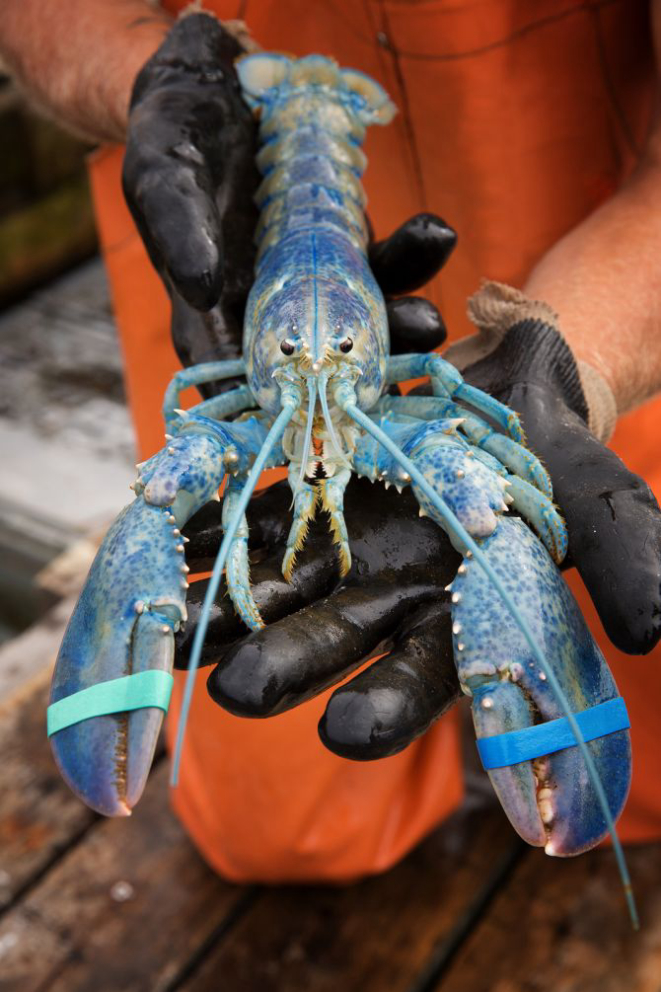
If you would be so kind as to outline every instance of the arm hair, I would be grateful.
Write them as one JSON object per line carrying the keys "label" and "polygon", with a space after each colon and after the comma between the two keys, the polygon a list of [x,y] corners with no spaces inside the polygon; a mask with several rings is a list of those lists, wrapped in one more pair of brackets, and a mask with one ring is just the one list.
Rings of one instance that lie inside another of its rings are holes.
{"label": "arm hair", "polygon": [[158,47],[172,24],[172,19],[146,0],[58,0],[52,3],[41,0],[2,0],[2,18],[0,24],[0,54],[16,81],[35,105],[68,129],[92,142],[120,142],[125,136],[130,95],[137,72]]}

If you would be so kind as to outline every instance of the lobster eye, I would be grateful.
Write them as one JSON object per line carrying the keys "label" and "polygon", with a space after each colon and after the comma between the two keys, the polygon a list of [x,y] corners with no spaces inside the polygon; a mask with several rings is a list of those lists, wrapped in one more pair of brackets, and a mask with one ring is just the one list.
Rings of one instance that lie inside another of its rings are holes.
{"label": "lobster eye", "polygon": [[346,337],[340,342],[339,347],[342,353],[349,353],[352,349],[354,343],[352,337]]}
{"label": "lobster eye", "polygon": [[280,348],[282,353],[287,356],[290,356],[294,353],[295,347],[293,342],[287,339],[283,339],[280,344]]}

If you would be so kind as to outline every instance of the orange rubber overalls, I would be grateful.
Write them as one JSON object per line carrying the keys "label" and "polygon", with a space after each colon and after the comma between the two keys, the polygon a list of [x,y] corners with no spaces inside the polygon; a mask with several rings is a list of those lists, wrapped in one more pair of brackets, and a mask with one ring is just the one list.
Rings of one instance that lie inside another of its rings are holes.
{"label": "orange rubber overalls", "polygon": [[[302,55],[318,51],[379,79],[401,111],[391,126],[368,131],[366,184],[370,214],[380,237],[418,211],[429,210],[443,215],[459,232],[459,245],[443,276],[426,291],[440,307],[454,338],[472,331],[465,315],[465,301],[483,276],[520,286],[539,256],[613,192],[632,166],[648,125],[654,79],[646,3],[633,0],[588,3],[577,0],[354,0],[211,0],[205,5],[223,18],[244,18],[261,47]],[[175,809],[204,856],[221,873],[236,880],[348,879],[387,868],[454,809],[463,795],[456,715],[447,715],[401,754],[376,762],[354,763],[332,755],[319,741],[316,728],[329,693],[284,714],[259,722],[229,716],[208,698],[203,671],[197,682],[178,790],[172,793]],[[120,191],[121,148],[101,150],[91,163],[92,185],[125,361],[128,392],[142,459],[163,446],[162,394],[178,363],[169,340],[169,303],[132,223]],[[642,659],[621,655],[607,641],[587,596],[580,589],[579,599],[615,675],[632,717],[634,772],[632,793],[619,825],[627,841],[661,836],[661,795],[656,727],[661,676],[661,649]],[[661,467],[656,452],[661,400],[621,419],[612,447],[661,494]],[[170,735],[176,726],[181,690],[179,675],[173,697]],[[165,4],[174,14],[184,3],[170,0]]]}

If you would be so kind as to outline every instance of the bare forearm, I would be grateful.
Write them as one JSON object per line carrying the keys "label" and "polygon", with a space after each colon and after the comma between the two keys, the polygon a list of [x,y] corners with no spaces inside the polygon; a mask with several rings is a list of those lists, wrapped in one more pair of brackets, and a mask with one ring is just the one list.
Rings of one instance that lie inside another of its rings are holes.
{"label": "bare forearm", "polygon": [[525,287],[527,295],[549,302],[560,315],[562,330],[576,357],[594,367],[611,387],[620,413],[625,412],[661,390],[661,187],[661,0],[651,0],[651,29],[657,64],[657,109],[642,161],[628,181],[619,192],[552,248],[534,269]]}
{"label": "bare forearm", "polygon": [[41,0],[3,0],[0,30],[0,53],[17,80],[35,103],[66,126],[93,141],[122,141],[125,133],[131,89],[137,72],[158,47],[172,22],[168,16],[144,0],[60,0],[56,3],[45,3]]}
{"label": "bare forearm", "polygon": [[661,389],[661,181],[661,167],[651,157],[622,190],[558,243],[536,266],[524,289],[528,296],[548,302],[559,314],[562,331],[576,358],[587,362],[601,374],[613,391],[619,412],[625,412]]}

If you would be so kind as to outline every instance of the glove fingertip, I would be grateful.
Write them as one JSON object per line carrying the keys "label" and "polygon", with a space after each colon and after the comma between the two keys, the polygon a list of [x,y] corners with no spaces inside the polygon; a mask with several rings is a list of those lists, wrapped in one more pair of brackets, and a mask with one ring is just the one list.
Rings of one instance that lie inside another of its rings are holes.
{"label": "glove fingertip", "polygon": [[369,252],[369,261],[377,280],[385,294],[395,296],[415,291],[437,275],[447,261],[455,247],[457,239],[456,232],[438,216],[423,212],[409,219],[387,238],[372,245]]}
{"label": "glove fingertip", "polygon": [[207,681],[207,690],[212,700],[227,711],[237,716],[256,718],[263,718],[272,715],[276,709],[279,698],[274,689],[272,673],[269,667],[260,663],[259,656],[255,657],[248,640],[243,640],[225,661],[212,670]]}
{"label": "glove fingertip", "polygon": [[384,693],[379,691],[379,701],[386,704],[386,710],[375,707],[372,693],[355,691],[349,686],[336,691],[331,697],[317,728],[321,741],[327,749],[341,757],[357,761],[375,760],[393,755],[408,745],[410,741],[387,731],[396,728],[399,722],[399,710],[397,693],[390,694],[392,709],[388,713],[387,700],[382,698]]}
{"label": "glove fingertip", "polygon": [[223,278],[220,260],[215,265],[204,268],[200,271],[194,272],[178,270],[171,265],[166,265],[167,271],[174,287],[184,300],[197,311],[208,312],[218,303],[223,287]]}
{"label": "glove fingertip", "polygon": [[401,297],[386,304],[389,325],[391,354],[424,353],[437,349],[447,339],[447,329],[440,312],[430,301],[419,297]]}
{"label": "glove fingertip", "polygon": [[[618,650],[628,655],[647,655],[654,649],[661,639],[661,592],[658,576],[656,594],[652,597],[647,596],[635,584],[626,590],[622,589],[616,599],[610,594],[604,595],[603,587],[597,586],[592,593],[595,604],[605,631],[609,639]],[[587,584],[589,591],[592,584],[588,579]]]}

